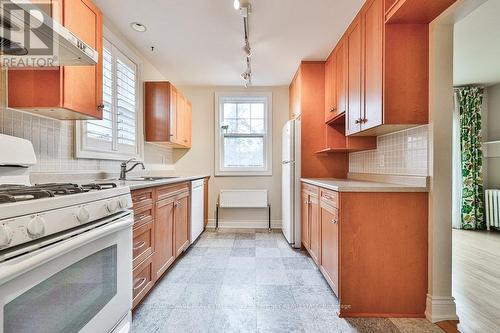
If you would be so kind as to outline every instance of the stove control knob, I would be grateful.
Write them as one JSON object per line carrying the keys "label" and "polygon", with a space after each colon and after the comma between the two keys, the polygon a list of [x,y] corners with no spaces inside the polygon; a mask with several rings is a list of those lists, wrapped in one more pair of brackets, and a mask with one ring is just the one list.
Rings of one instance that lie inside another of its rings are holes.
{"label": "stove control knob", "polygon": [[90,219],[90,213],[87,208],[83,207],[80,207],[76,214],[76,218],[78,221],[79,222],[83,224],[84,223],[88,222]]}
{"label": "stove control knob", "polygon": [[126,198],[121,198],[119,201],[119,206],[121,209],[125,209],[128,208],[128,202]]}
{"label": "stove control knob", "polygon": [[109,213],[114,213],[118,209],[118,205],[116,200],[111,200],[106,203],[106,208]]}
{"label": "stove control knob", "polygon": [[35,217],[28,223],[27,228],[28,234],[32,237],[39,237],[43,235],[45,231],[45,223],[44,219],[38,216],[36,217]]}
{"label": "stove control knob", "polygon": [[11,229],[6,225],[0,225],[0,247],[6,246],[9,245],[13,237],[13,233]]}

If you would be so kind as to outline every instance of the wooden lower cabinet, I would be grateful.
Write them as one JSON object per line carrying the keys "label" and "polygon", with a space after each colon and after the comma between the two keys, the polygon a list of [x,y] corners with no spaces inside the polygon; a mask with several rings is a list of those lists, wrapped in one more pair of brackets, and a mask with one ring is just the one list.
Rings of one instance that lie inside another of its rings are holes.
{"label": "wooden lower cabinet", "polygon": [[173,244],[174,220],[174,198],[167,198],[156,203],[155,213],[156,217],[155,222],[155,241],[154,268],[155,272],[154,281],[158,280],[173,262],[175,258]]}
{"label": "wooden lower cabinet", "polygon": [[133,269],[133,296],[132,307],[135,308],[149,291],[150,291],[154,284],[153,254],[150,256]]}
{"label": "wooden lower cabinet", "polygon": [[189,245],[189,225],[188,221],[189,217],[189,192],[185,192],[177,197],[174,206],[174,250],[176,257],[183,253]]}
{"label": "wooden lower cabinet", "polygon": [[174,262],[189,246],[190,182],[184,182],[160,187],[137,190],[132,192],[132,199],[134,207],[133,254],[133,308],[136,307],[154,285],[165,273]]}
{"label": "wooden lower cabinet", "polygon": [[302,236],[302,244],[309,253],[315,262],[315,263],[319,265],[321,248],[320,241],[320,232],[319,209],[319,190],[317,187],[303,186],[302,193],[302,214],[301,228]]}
{"label": "wooden lower cabinet", "polygon": [[321,234],[321,264],[320,269],[328,283],[336,295],[339,296],[339,226],[338,210],[328,203],[321,201],[320,208]]}
{"label": "wooden lower cabinet", "polygon": [[[340,300],[340,317],[424,317],[426,303],[428,268],[428,193],[403,192],[399,193],[373,192],[337,192],[303,183],[302,189],[303,201],[302,222],[306,232],[303,236],[302,243],[318,266],[328,283]],[[316,249],[314,211],[318,211],[319,231],[319,250]],[[319,207],[314,205],[315,200],[319,200]]]}

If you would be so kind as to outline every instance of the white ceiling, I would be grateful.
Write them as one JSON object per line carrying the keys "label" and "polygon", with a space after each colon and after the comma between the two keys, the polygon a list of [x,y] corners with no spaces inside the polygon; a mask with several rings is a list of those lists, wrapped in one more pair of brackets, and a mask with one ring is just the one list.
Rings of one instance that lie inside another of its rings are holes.
{"label": "white ceiling", "polygon": [[476,84],[489,85],[500,83],[500,0],[490,0],[484,4],[456,24],[454,31],[454,85]]}
{"label": "white ceiling", "polygon": [[[177,85],[239,85],[243,82],[239,77],[246,67],[243,51],[243,19],[233,7],[233,0],[94,0],[106,17],[166,77]],[[361,7],[364,0],[251,0],[253,7],[253,13],[250,18],[250,40],[253,51],[252,61],[253,85],[258,86],[288,85],[301,60],[324,60]],[[145,24],[149,30],[145,33],[137,33],[130,28],[129,24],[135,21]],[[155,46],[155,52],[150,51],[151,46]]]}

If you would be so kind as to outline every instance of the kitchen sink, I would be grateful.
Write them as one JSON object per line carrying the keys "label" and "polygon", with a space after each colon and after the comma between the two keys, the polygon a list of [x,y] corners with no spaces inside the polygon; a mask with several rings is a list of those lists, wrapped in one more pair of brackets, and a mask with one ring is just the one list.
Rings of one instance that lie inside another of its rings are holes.
{"label": "kitchen sink", "polygon": [[180,177],[134,177],[132,178],[126,179],[126,181],[155,181],[173,179],[178,178]]}

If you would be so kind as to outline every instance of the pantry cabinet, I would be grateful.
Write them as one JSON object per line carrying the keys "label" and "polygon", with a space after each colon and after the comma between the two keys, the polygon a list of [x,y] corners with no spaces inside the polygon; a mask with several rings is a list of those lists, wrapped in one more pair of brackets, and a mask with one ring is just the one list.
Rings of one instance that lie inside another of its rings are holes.
{"label": "pantry cabinet", "polygon": [[360,128],[360,120],[363,107],[363,85],[362,48],[363,44],[362,37],[362,22],[361,17],[359,14],[351,24],[346,34],[347,50],[348,56],[347,60],[348,76],[348,102],[346,118],[346,134],[349,135],[359,132]]}
{"label": "pantry cabinet", "polygon": [[99,60],[96,66],[63,66],[54,68],[50,70],[46,68],[42,69],[16,70],[12,69],[8,71],[8,104],[10,108],[18,109],[58,119],[102,119],[103,106],[102,79],[103,26],[101,11],[89,0],[58,0],[42,7],[46,12],[99,53]]}
{"label": "pantry cabinet", "polygon": [[145,133],[146,141],[163,145],[174,148],[190,148],[192,144],[192,104],[176,87],[169,82],[145,82]]}

